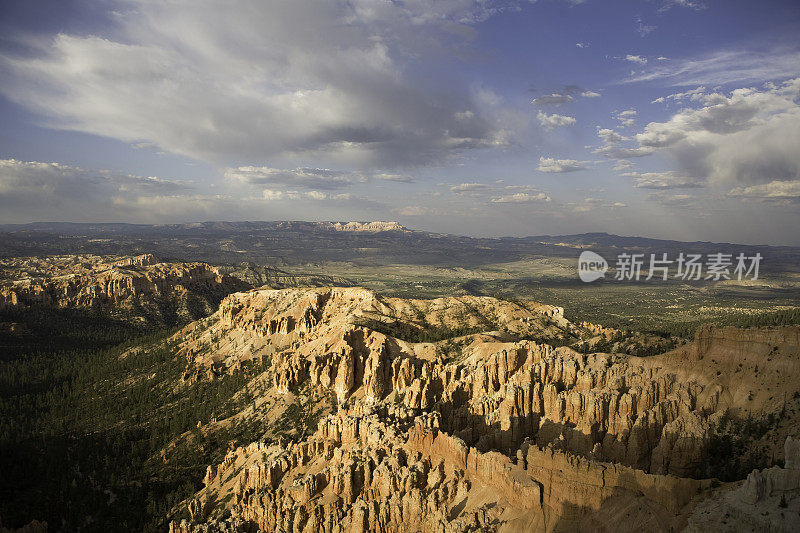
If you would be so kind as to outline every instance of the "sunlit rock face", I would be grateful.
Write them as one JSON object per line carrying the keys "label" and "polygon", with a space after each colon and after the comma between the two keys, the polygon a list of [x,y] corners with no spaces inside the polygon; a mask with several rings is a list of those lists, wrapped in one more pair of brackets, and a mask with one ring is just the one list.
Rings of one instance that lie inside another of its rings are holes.
{"label": "sunlit rock face", "polygon": [[223,296],[247,286],[243,282],[222,274],[216,268],[204,263],[163,262],[150,253],[138,256],[118,257],[74,255],[39,258],[18,258],[3,260],[0,266],[7,277],[0,284],[0,309],[23,309],[41,307],[76,310],[103,310],[111,314],[126,312],[133,318],[141,319],[158,314],[157,303],[169,300],[180,302],[190,294],[197,297],[198,305],[210,308],[204,314],[211,313]]}
{"label": "sunlit rock face", "polygon": [[[698,332],[696,340],[667,353],[646,358],[604,353],[580,353],[571,346],[603,332],[597,325],[569,323],[562,309],[530,302],[511,302],[482,297],[409,300],[382,297],[361,287],[248,291],[227,296],[204,330],[184,341],[180,348],[193,366],[232,371],[244,364],[269,361],[272,389],[281,396],[312,388],[333,396],[339,409],[320,421],[312,435],[276,445],[257,442],[232,449],[222,464],[209,466],[204,488],[188,503],[192,520],[173,521],[171,531],[541,531],[614,529],[667,531],[685,528],[697,503],[716,493],[705,469],[716,427],[729,412],[765,413],[774,407],[766,397],[756,403],[741,394],[744,388],[791,387],[774,376],[800,371],[800,327],[757,330],[706,328]],[[776,490],[793,490],[796,446],[790,441],[786,452],[787,468],[776,474],[753,474],[740,492],[753,505]],[[744,359],[760,367],[760,378],[737,370]],[[202,349],[215,338],[215,350]]]}

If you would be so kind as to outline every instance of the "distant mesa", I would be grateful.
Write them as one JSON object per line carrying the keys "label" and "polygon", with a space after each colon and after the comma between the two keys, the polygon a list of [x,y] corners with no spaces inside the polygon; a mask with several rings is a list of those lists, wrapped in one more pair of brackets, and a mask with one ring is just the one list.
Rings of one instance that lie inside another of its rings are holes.
{"label": "distant mesa", "polygon": [[335,231],[356,232],[377,232],[400,231],[409,231],[409,230],[397,222],[391,221],[393,222],[374,221],[370,222],[356,222],[353,221],[345,223],[338,222],[330,224],[329,228]]}
{"label": "distant mesa", "polygon": [[38,222],[23,224],[0,224],[0,232],[39,232],[78,236],[97,235],[134,235],[146,233],[177,235],[185,233],[190,234],[234,234],[265,230],[286,230],[303,232],[326,231],[369,233],[390,232],[408,232],[413,231],[395,221],[322,221],[318,222],[300,221],[208,221],[187,223],[165,224],[89,223],[47,222]]}

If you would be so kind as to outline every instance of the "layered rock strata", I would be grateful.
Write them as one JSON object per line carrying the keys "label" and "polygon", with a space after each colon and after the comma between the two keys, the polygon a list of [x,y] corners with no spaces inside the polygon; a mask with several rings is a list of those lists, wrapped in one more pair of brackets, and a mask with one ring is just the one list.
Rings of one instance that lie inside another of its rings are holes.
{"label": "layered rock strata", "polygon": [[[580,342],[597,331],[568,323],[561,309],[530,302],[504,302],[488,298],[463,297],[427,301],[384,298],[361,288],[237,292],[224,300],[218,313],[184,340],[181,348],[193,364],[233,367],[244,360],[269,360],[274,390],[286,396],[308,386],[335,394],[339,412],[322,420],[313,436],[282,446],[254,443],[231,451],[223,463],[209,468],[203,489],[189,505],[193,520],[172,523],[172,531],[474,531],[641,530],[672,531],[685,527],[695,504],[710,494],[711,480],[699,480],[718,421],[727,414],[769,409],[768,400],[755,407],[740,392],[747,387],[790,387],[800,368],[800,327],[762,331],[708,328],[700,331],[695,342],[669,353],[646,358],[604,353],[584,354],[547,340]],[[760,367],[759,377],[733,370],[746,360]],[[456,343],[460,350],[456,356],[441,349]],[[778,486],[753,479],[751,486]],[[787,472],[795,465],[787,450]]]}
{"label": "layered rock strata", "polygon": [[218,273],[217,269],[205,263],[163,263],[150,253],[144,255],[111,260],[93,256],[67,256],[41,259],[13,260],[20,264],[2,264],[8,275],[0,284],[0,307],[50,306],[64,308],[87,308],[103,305],[122,305],[136,298],[152,299],[182,293],[190,290],[228,293],[242,285]]}

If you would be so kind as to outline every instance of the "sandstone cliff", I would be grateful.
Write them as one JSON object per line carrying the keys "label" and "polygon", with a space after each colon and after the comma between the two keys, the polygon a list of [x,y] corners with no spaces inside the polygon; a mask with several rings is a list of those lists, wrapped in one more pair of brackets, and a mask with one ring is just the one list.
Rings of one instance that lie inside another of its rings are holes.
{"label": "sandstone cliff", "polygon": [[[436,415],[418,416],[378,409],[359,414],[335,415],[323,420],[315,436],[285,448],[257,443],[231,451],[223,463],[209,469],[205,480],[206,486],[189,505],[196,525],[188,521],[171,524],[172,532],[246,530],[273,531],[552,531],[612,523],[612,516],[602,516],[605,504],[614,499],[638,503],[638,508],[631,508],[628,530],[635,531],[648,524],[678,526],[684,518],[680,511],[707,482],[646,474],[626,467],[586,460],[562,452],[530,446],[521,448],[515,461],[498,452],[483,453],[439,429]],[[216,513],[214,502],[224,498],[232,493],[230,515]],[[627,530],[622,523],[616,529]]]}
{"label": "sandstone cliff", "polygon": [[[662,355],[642,358],[623,354],[581,353],[561,344],[579,344],[598,334],[594,327],[569,323],[560,308],[529,302],[508,302],[476,297],[415,300],[384,298],[360,288],[322,288],[318,289],[258,290],[230,295],[204,324],[181,332],[181,350],[200,378],[205,369],[233,372],[242,364],[266,364],[275,394],[292,395],[307,387],[335,395],[338,411],[322,420],[314,434],[283,445],[258,442],[233,449],[223,463],[209,467],[203,490],[188,504],[193,520],[172,523],[172,531],[444,531],[677,530],[686,526],[696,503],[714,493],[711,481],[702,479],[720,419],[734,413],[766,413],[778,406],[774,393],[756,404],[743,390],[798,390],[800,327],[761,330],[703,329],[693,343]],[[794,474],[768,474],[769,481],[747,481],[753,487],[791,485]],[[759,366],[759,372],[741,372],[745,363]],[[787,451],[787,471],[795,467],[793,456]],[[747,494],[763,494],[766,489],[750,488]]]}
{"label": "sandstone cliff", "polygon": [[719,531],[745,531],[758,532],[765,531],[787,533],[800,530],[800,441],[789,436],[785,442],[785,468],[777,467],[753,471],[744,482],[716,494],[707,500],[700,503],[689,518],[688,532],[697,533],[713,529]]}
{"label": "sandstone cliff", "polygon": [[408,231],[406,228],[397,222],[385,222],[381,221],[363,222],[351,222],[344,223],[338,222],[326,225],[327,228],[336,231],[359,232],[371,232],[369,233],[388,231]]}
{"label": "sandstone cliff", "polygon": [[18,258],[0,262],[0,308],[24,308],[34,306],[44,306],[56,308],[84,309],[100,307],[110,309],[130,309],[135,305],[152,305],[160,298],[180,297],[190,292],[200,297],[205,306],[216,305],[224,295],[245,286],[239,281],[221,274],[216,268],[204,263],[163,263],[151,254],[130,257],[64,256],[40,258]]}

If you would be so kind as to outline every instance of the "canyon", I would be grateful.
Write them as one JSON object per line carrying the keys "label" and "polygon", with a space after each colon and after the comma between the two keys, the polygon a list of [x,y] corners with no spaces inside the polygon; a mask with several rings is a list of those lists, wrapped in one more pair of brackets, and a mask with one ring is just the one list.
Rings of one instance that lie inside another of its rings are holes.
{"label": "canyon", "polygon": [[[736,327],[704,323],[689,336],[642,328],[635,330],[592,322],[566,308],[523,297],[497,297],[463,293],[427,299],[387,295],[340,276],[291,273],[276,267],[247,261],[216,265],[168,260],[152,255],[78,255],[0,258],[0,339],[7,362],[2,366],[4,467],[16,481],[3,493],[13,499],[2,507],[4,531],[46,531],[66,515],[73,525],[87,519],[137,530],[145,508],[150,530],[190,533],[275,531],[294,532],[626,531],[795,530],[800,526],[800,381],[800,326]],[[405,229],[351,225],[318,231],[398,233]],[[164,483],[165,502],[158,501],[152,483]],[[40,413],[37,401],[53,407]]]}
{"label": "canyon", "polygon": [[[184,328],[176,338],[179,353],[187,360],[187,382],[210,379],[253,366],[272,397],[304,403],[310,391],[329,397],[331,407],[312,431],[242,443],[230,449],[222,463],[208,466],[203,487],[186,505],[191,517],[171,522],[171,532],[254,531],[493,531],[642,530],[671,531],[701,526],[733,505],[754,528],[791,531],[797,524],[800,489],[797,473],[797,374],[800,364],[800,326],[755,329],[701,327],[693,340],[656,356],[638,357],[623,353],[583,353],[575,348],[610,333],[593,324],[569,322],[562,308],[534,302],[468,296],[423,300],[387,298],[363,288],[326,287],[309,289],[259,289],[227,295],[214,315]],[[785,464],[751,474],[746,481],[718,482],[714,450],[728,418],[758,419],[769,416],[779,418],[760,439],[771,444],[770,457]],[[258,416],[258,400],[250,416]]]}

